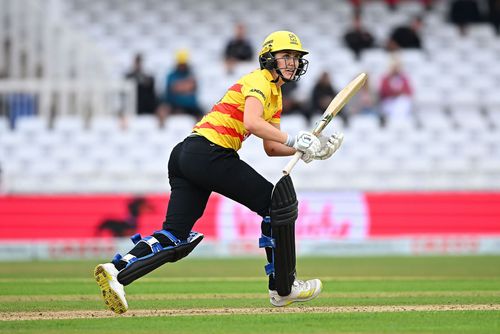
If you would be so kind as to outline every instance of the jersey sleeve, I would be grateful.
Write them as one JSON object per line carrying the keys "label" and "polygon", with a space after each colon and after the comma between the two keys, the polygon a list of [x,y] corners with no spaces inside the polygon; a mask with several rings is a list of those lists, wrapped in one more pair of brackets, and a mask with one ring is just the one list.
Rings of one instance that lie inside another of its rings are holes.
{"label": "jersey sleeve", "polygon": [[256,76],[250,76],[243,80],[242,93],[245,99],[250,96],[257,98],[262,104],[264,106],[266,105],[266,101],[270,93],[270,88],[269,83],[262,79]]}

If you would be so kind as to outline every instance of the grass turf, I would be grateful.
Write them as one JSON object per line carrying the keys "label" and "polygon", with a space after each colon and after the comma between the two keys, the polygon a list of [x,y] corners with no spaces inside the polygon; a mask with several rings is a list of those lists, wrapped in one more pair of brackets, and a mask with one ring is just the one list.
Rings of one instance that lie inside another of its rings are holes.
{"label": "grass turf", "polygon": [[[0,321],[0,333],[70,333],[77,332],[100,333],[122,333],[133,328],[133,333],[149,333],[155,331],[174,333],[382,333],[500,333],[500,311],[490,310],[419,311],[391,312],[307,313],[311,307],[426,305],[500,305],[500,256],[470,257],[449,257],[304,258],[299,258],[298,269],[301,278],[319,277],[324,280],[324,291],[318,299],[303,305],[303,313],[265,314],[268,307],[266,278],[262,274],[264,261],[260,259],[187,259],[174,264],[168,264],[126,288],[131,310],[172,309],[188,310],[193,309],[255,308],[265,310],[260,314],[202,315],[191,316],[123,317],[58,320]],[[0,268],[0,318],[8,312],[30,312],[104,310],[104,305],[91,275],[95,262],[65,262],[40,262],[4,263]]]}

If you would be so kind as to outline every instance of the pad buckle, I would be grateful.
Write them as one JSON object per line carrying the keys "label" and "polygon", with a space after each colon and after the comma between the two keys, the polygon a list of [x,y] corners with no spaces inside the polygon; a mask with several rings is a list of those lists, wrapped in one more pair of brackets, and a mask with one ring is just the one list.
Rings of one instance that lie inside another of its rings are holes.
{"label": "pad buckle", "polygon": [[259,248],[264,248],[266,247],[275,248],[275,239],[271,237],[265,235],[261,235],[261,238],[259,238]]}
{"label": "pad buckle", "polygon": [[267,276],[268,274],[268,276],[274,273],[275,272],[274,265],[273,263],[267,263],[269,264],[265,265],[265,270]]}
{"label": "pad buckle", "polygon": [[140,233],[136,233],[138,234],[135,234],[130,238],[133,243],[136,244],[142,239],[142,237]]}

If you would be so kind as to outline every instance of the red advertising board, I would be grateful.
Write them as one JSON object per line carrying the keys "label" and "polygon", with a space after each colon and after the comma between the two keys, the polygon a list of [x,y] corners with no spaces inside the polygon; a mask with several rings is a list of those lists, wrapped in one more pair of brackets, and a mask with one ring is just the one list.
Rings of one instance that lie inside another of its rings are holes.
{"label": "red advertising board", "polygon": [[[130,195],[62,195],[60,196],[0,196],[0,239],[28,239],[83,238],[103,237],[112,236],[111,228],[98,228],[113,220],[117,224],[125,224],[129,218],[130,214],[128,206],[135,197]],[[125,231],[129,235],[137,232],[147,236],[153,231],[161,229],[169,199],[168,196],[153,195],[144,197],[147,205],[142,207],[142,211],[137,220],[137,231]],[[219,200],[217,196],[210,200],[205,211],[205,215],[198,221],[196,228],[208,238],[215,237],[214,217]]]}
{"label": "red advertising board", "polygon": [[[500,235],[500,193],[373,193],[351,192],[299,192],[299,217],[296,224],[296,236],[300,239],[321,240],[362,240],[368,238],[385,238],[409,236],[418,237],[437,235]],[[126,221],[130,215],[128,205],[134,197],[130,195],[70,195],[26,196],[16,195],[12,196],[0,196],[0,240],[41,240],[67,238],[81,239],[112,236],[111,229],[98,229],[108,221]],[[260,217],[240,205],[214,193],[210,198],[204,215],[196,224],[194,230],[205,234],[207,238],[218,240],[247,240],[257,238],[260,234]],[[168,196],[151,195],[145,197],[148,205],[141,213],[137,221],[137,232],[146,235],[161,228],[168,202]],[[127,236],[136,232],[127,230]]]}
{"label": "red advertising board", "polygon": [[391,236],[414,235],[451,234],[500,234],[500,193],[433,193],[429,194],[415,193],[392,193],[373,194],[367,193],[366,197],[370,212],[370,236]]}

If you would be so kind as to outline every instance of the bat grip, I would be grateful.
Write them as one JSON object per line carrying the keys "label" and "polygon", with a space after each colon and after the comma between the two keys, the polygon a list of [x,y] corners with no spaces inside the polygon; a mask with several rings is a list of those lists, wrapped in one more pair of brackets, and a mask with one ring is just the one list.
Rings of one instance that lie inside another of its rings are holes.
{"label": "bat grip", "polygon": [[291,171],[296,164],[300,159],[302,157],[303,153],[299,151],[297,151],[292,158],[284,168],[282,172],[283,172],[284,175],[289,175]]}

